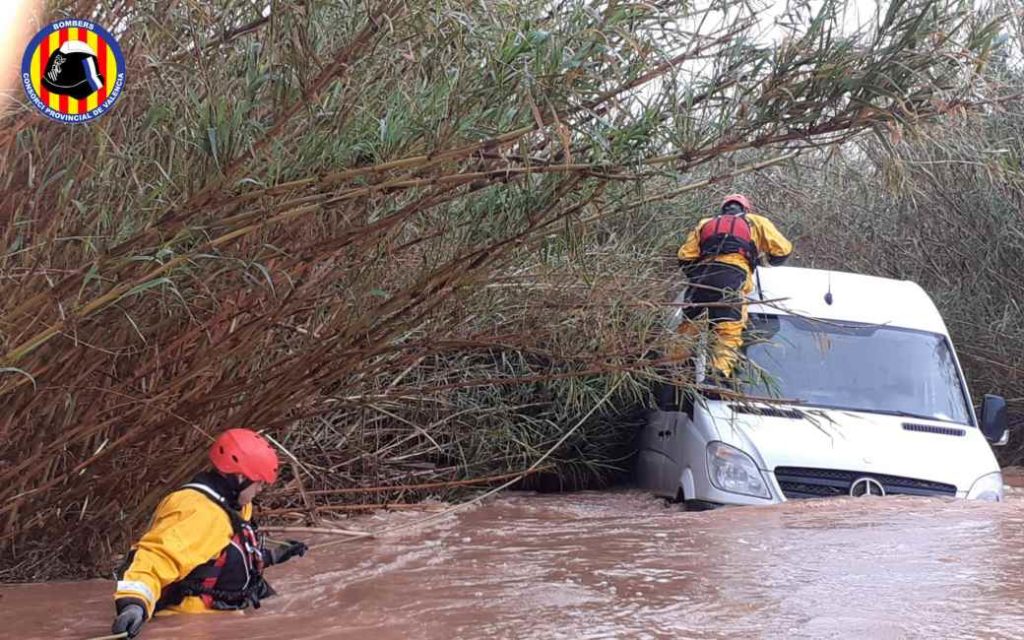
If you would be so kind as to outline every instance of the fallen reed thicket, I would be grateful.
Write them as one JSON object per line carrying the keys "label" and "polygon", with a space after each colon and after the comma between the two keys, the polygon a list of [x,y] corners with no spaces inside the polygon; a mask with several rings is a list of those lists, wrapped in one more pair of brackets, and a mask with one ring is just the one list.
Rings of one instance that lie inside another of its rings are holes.
{"label": "fallen reed thicket", "polygon": [[102,572],[138,531],[160,496],[200,467],[211,435],[232,424],[264,429],[282,446],[287,478],[265,507],[317,515],[317,508],[353,502],[321,491],[396,484],[391,500],[414,496],[399,486],[521,472],[547,455],[554,484],[577,486],[614,477],[628,459],[630,428],[657,372],[645,357],[658,342],[669,262],[657,258],[667,234],[680,232],[678,197],[807,149],[831,145],[893,123],[909,126],[967,104],[977,57],[993,38],[994,26],[965,1],[896,0],[865,29],[842,32],[842,3],[792,4],[785,24],[765,34],[750,3],[624,2],[318,1],[273,6],[270,16],[248,1],[96,5],[84,0],[55,12],[122,26],[129,82],[114,112],[85,127],[43,122],[27,105],[4,116],[0,142],[0,211],[4,251],[0,264],[0,544],[0,580]]}

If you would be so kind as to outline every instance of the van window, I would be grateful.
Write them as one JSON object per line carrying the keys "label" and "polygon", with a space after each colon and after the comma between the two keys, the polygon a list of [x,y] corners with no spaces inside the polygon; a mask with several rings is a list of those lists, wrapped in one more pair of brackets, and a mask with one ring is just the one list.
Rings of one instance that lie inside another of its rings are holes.
{"label": "van window", "polygon": [[745,350],[748,361],[742,375],[747,393],[795,400],[808,405],[919,417],[968,425],[971,421],[965,392],[946,337],[932,333],[873,325],[806,319],[790,316],[752,315]]}

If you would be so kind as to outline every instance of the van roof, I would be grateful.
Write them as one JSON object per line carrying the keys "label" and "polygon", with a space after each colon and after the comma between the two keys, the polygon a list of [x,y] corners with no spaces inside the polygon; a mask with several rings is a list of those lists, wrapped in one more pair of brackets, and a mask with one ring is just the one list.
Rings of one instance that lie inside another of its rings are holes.
{"label": "van roof", "polygon": [[[914,282],[844,272],[794,267],[758,268],[765,303],[761,303],[756,280],[749,309],[750,313],[786,314],[841,321],[887,325],[948,335],[946,327],[936,307],[926,292]],[[826,302],[826,293],[831,290],[832,304]]]}

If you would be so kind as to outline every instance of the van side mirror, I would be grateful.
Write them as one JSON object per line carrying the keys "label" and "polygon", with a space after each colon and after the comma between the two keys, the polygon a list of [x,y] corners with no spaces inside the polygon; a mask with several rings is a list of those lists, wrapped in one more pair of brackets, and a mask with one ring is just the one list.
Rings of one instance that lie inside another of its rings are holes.
{"label": "van side mirror", "polygon": [[694,399],[691,391],[683,390],[668,382],[658,383],[655,395],[657,407],[660,411],[669,412],[685,412],[692,420],[694,416]]}
{"label": "van side mirror", "polygon": [[1006,402],[1004,398],[997,395],[985,394],[983,401],[980,418],[981,431],[988,441],[994,446],[1003,446],[1008,443],[1009,435],[1006,411]]}
{"label": "van side mirror", "polygon": [[657,382],[655,388],[655,394],[656,405],[659,410],[667,412],[680,410],[675,386],[668,382]]}

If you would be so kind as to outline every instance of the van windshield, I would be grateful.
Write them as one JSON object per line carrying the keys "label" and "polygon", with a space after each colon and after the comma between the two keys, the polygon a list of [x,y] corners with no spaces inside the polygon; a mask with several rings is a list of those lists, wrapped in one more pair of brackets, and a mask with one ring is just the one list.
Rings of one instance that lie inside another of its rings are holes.
{"label": "van windshield", "polygon": [[744,390],[750,394],[790,399],[814,406],[918,417],[969,425],[971,421],[965,393],[949,344],[944,336],[925,332],[880,326],[805,319],[791,316],[751,315],[744,352],[749,360],[742,375],[747,381]]}

